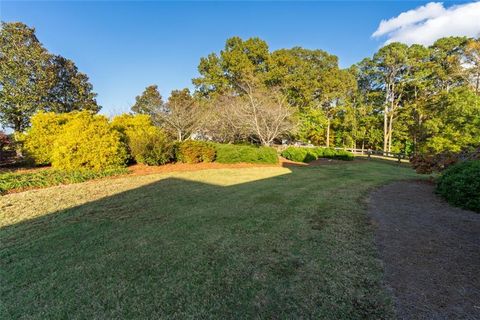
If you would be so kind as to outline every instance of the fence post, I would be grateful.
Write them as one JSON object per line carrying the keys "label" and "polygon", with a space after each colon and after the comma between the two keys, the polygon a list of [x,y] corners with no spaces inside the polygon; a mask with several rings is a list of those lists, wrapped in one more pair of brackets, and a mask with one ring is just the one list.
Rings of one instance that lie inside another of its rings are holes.
{"label": "fence post", "polygon": [[368,156],[368,160],[372,159],[371,158],[371,151],[369,148],[367,151]]}
{"label": "fence post", "polygon": [[401,161],[401,155],[399,152],[398,157],[398,162],[400,165]]}

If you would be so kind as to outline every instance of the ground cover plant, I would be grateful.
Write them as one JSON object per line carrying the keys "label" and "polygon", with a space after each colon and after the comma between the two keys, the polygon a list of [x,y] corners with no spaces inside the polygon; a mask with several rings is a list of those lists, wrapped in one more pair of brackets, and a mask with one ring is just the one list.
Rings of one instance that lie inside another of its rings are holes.
{"label": "ground cover plant", "polygon": [[444,171],[439,178],[436,191],[451,204],[467,209],[480,212],[480,160],[473,160],[471,161],[461,162],[451,166]]}
{"label": "ground cover plant", "polygon": [[14,172],[0,173],[0,194],[3,194],[9,191],[53,186],[63,184],[67,184],[83,182],[88,180],[129,173],[127,168],[115,168],[101,171],[96,171],[84,169],[78,170],[69,170],[71,171],[48,169],[40,170],[29,172]]}
{"label": "ground cover plant", "polygon": [[382,277],[363,200],[370,189],[393,180],[418,177],[412,169],[375,161],[337,163],[327,166],[273,167],[209,170],[108,179],[6,195],[0,198],[0,268],[2,277],[0,319],[94,318],[255,318],[380,319],[392,317],[391,305],[382,287]]}

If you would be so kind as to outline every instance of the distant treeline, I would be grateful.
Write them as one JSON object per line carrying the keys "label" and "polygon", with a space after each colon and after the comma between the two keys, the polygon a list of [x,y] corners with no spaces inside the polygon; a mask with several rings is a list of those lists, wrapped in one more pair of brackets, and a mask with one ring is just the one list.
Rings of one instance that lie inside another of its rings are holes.
{"label": "distant treeline", "polygon": [[[193,93],[186,89],[174,90],[165,103],[155,85],[148,86],[136,100],[131,112],[150,115],[154,123],[180,142],[191,137],[222,142],[254,142],[267,145],[285,140],[298,140],[318,145],[381,149],[392,152],[421,153],[457,152],[480,145],[480,40],[461,37],[440,38],[430,47],[392,43],[381,48],[374,55],[346,69],[340,69],[337,57],[322,50],[310,50],[299,47],[270,51],[266,42],[257,38],[244,40],[234,37],[227,40],[223,50],[201,58],[198,69],[200,76],[192,80],[195,87]],[[51,111],[59,113],[82,110],[100,111],[87,76],[79,71],[73,62],[63,57],[49,53],[37,39],[33,28],[18,23],[2,23],[0,34],[0,122],[20,133],[30,126],[30,117],[39,111]]]}

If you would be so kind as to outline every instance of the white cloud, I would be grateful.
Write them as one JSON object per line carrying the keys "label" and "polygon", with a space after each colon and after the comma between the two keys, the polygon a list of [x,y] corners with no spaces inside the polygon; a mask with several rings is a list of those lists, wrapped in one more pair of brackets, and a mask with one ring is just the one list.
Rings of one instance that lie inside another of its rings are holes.
{"label": "white cloud", "polygon": [[387,20],[382,20],[378,28],[372,35],[374,37],[387,37],[386,44],[393,42],[402,42],[408,44],[418,43],[416,44],[430,45],[437,39],[448,36],[467,36],[476,38],[480,36],[480,1],[445,8],[443,3],[436,3],[432,2],[418,8],[404,12],[397,16]]}

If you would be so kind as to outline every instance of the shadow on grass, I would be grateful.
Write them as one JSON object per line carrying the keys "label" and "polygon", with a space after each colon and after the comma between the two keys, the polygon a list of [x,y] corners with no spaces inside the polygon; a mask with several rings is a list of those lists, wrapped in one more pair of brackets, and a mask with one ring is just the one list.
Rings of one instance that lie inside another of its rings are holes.
{"label": "shadow on grass", "polygon": [[[0,317],[4,319],[29,318],[180,318],[309,317],[339,319],[381,318],[389,315],[391,310],[381,286],[381,270],[375,256],[369,227],[362,208],[356,202],[366,188],[378,181],[366,172],[348,167],[309,167],[287,164],[292,173],[227,187],[174,178],[165,179],[72,208],[52,213],[0,229],[1,302]],[[364,182],[363,188],[351,187],[360,181]]]}

